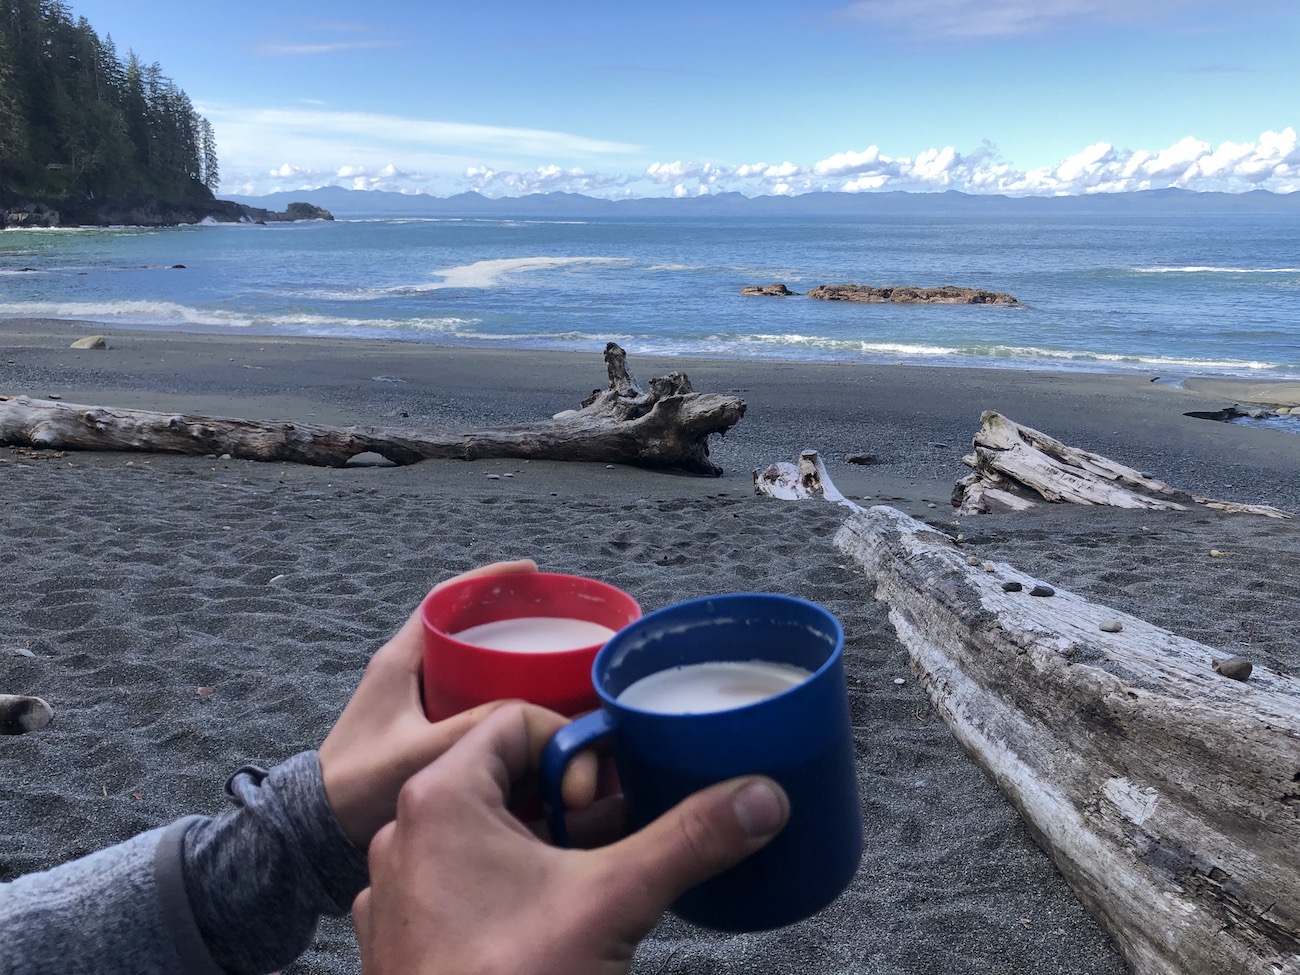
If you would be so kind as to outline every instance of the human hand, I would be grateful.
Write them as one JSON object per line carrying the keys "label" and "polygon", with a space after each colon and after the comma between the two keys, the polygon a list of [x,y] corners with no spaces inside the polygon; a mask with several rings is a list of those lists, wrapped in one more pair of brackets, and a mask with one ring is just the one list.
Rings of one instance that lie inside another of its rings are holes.
{"label": "human hand", "polygon": [[[760,849],[783,828],[790,812],[784,792],[771,780],[752,776],[721,783],[696,793],[645,828],[613,844],[590,851],[549,847],[508,811],[506,803],[513,784],[537,774],[544,745],[564,719],[535,706],[510,703],[483,719],[434,763],[413,777],[399,793],[396,821],[378,832],[369,849],[371,883],[352,907],[366,975],[625,975],[637,946],[679,894]],[[595,778],[587,774],[575,804],[581,806],[595,795]],[[568,776],[565,803],[571,806]]]}
{"label": "human hand", "polygon": [[[420,679],[423,650],[423,633],[418,607],[396,634],[373,655],[354,694],[318,751],[327,798],[342,829],[364,851],[375,833],[394,817],[399,790],[409,777],[436,759],[498,706],[489,703],[434,724],[426,718],[421,701]],[[435,589],[463,579],[492,574],[537,572],[537,565],[530,559],[486,565],[440,583]]]}

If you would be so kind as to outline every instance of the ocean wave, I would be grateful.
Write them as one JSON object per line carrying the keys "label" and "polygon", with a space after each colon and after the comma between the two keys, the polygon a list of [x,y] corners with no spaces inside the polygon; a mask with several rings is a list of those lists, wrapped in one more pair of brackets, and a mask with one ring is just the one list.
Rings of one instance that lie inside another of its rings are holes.
{"label": "ocean wave", "polygon": [[[750,349],[766,346],[774,349],[798,347],[813,353],[900,357],[1000,360],[1000,364],[1017,360],[1028,362],[1063,364],[1130,370],[1148,370],[1156,368],[1176,368],[1190,373],[1213,372],[1249,375],[1273,371],[1288,371],[1292,368],[1280,363],[1255,360],[1220,358],[1202,358],[1135,353],[1125,354],[993,344],[949,345],[898,342],[877,342],[796,334],[758,334],[737,336],[710,335],[700,343],[712,351],[723,351],[741,346]],[[679,354],[690,354],[687,343],[676,343]]]}
{"label": "ocean wave", "polygon": [[0,318],[44,318],[77,320],[112,324],[166,327],[189,326],[247,331],[283,329],[297,329],[325,332],[347,330],[403,330],[452,334],[478,323],[478,319],[446,317],[433,318],[369,319],[290,312],[247,314],[216,309],[204,309],[173,302],[128,300],[108,303],[82,302],[0,302]]}
{"label": "ocean wave", "polygon": [[940,356],[961,354],[962,350],[954,347],[904,343],[876,343],[858,340],[835,339],[797,334],[763,334],[759,333],[730,339],[714,336],[712,341],[722,344],[729,342],[745,345],[802,346],[810,348],[836,351],[925,356],[929,355]]}
{"label": "ocean wave", "polygon": [[392,292],[413,293],[452,288],[486,289],[498,286],[521,275],[558,268],[579,265],[624,264],[631,263],[631,259],[623,258],[591,256],[587,257],[554,257],[537,256],[533,257],[485,260],[432,272],[443,280],[413,285],[398,286],[387,289]]}
{"label": "ocean wave", "polygon": [[361,223],[380,223],[400,225],[426,223],[465,222],[466,218],[459,217],[412,216],[406,217],[374,216],[367,217],[336,217],[335,222],[340,224]]}
{"label": "ocean wave", "polygon": [[1300,267],[1252,268],[1221,266],[1158,266],[1133,268],[1134,273],[1147,274],[1207,273],[1228,274],[1289,274],[1300,273]]}

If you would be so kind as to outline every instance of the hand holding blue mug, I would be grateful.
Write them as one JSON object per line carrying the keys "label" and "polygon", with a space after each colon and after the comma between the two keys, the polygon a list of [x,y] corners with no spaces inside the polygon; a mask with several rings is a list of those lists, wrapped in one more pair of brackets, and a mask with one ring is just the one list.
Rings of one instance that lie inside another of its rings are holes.
{"label": "hand holding blue mug", "polygon": [[851,881],[862,855],[862,822],[843,664],[843,630],[833,615],[820,606],[785,595],[741,593],[695,599],[651,613],[618,632],[597,655],[592,674],[602,708],[557,731],[542,757],[551,836],[563,846],[568,840],[558,790],[565,766],[577,753],[606,738],[610,742],[627,806],[630,830],[640,829],[701,788],[742,774],[763,774],[782,785],[791,806],[788,824],[769,845],[740,864],[684,893],[671,907],[675,914],[700,925],[728,931],[763,930],[800,921],[831,903]]}

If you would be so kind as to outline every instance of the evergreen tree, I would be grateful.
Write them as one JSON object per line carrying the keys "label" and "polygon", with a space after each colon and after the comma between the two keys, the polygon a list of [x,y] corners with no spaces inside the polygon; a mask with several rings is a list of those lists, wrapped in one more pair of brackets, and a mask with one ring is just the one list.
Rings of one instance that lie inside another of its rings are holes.
{"label": "evergreen tree", "polygon": [[123,64],[110,37],[101,41],[85,17],[74,20],[64,0],[0,0],[0,191],[37,197],[145,195],[171,202],[210,195],[218,180],[215,142],[210,125],[194,109],[187,95],[164,75],[157,62],[145,66],[132,50]]}

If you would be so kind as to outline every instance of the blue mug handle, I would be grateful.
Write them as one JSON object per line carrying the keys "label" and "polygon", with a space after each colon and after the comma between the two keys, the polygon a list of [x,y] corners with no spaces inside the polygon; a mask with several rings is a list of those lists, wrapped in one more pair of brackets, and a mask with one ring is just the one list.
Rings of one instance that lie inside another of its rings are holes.
{"label": "blue mug handle", "polygon": [[570,846],[562,794],[562,781],[568,765],[578,753],[610,734],[615,726],[606,710],[600,709],[575,720],[555,733],[546,745],[542,757],[541,769],[546,813],[552,844],[562,847]]}

